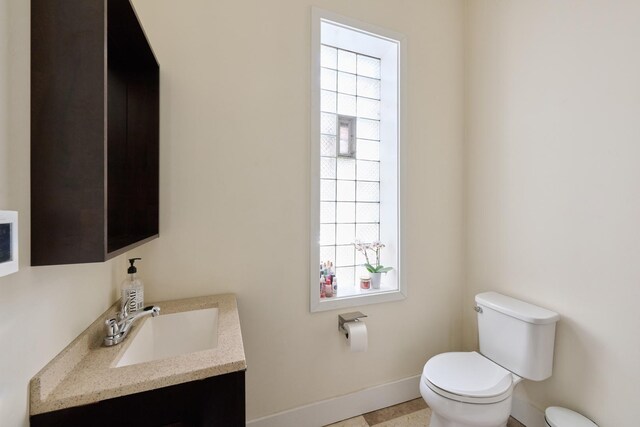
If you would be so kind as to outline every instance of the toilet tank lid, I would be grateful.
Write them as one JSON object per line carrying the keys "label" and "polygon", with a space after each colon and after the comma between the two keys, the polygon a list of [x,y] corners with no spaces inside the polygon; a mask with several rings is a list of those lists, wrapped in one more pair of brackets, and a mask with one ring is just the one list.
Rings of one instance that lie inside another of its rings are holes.
{"label": "toilet tank lid", "polygon": [[575,412],[565,408],[557,407],[550,407],[545,410],[545,417],[547,424],[553,427],[597,427],[597,425],[587,418]]}
{"label": "toilet tank lid", "polygon": [[557,313],[529,303],[494,292],[487,292],[476,295],[475,300],[478,305],[490,308],[512,317],[516,318],[528,323],[537,324],[547,324],[557,322],[560,317]]}

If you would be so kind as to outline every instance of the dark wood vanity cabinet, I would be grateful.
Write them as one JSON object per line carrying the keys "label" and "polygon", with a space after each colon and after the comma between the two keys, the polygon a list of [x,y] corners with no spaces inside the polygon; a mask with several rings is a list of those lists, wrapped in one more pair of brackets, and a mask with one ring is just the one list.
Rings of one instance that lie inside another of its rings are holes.
{"label": "dark wood vanity cabinet", "polygon": [[201,380],[171,386],[89,404],[31,416],[29,424],[33,427],[67,427],[71,426],[104,427],[120,426],[125,427],[156,427],[160,426],[173,427],[245,427],[245,371],[239,371]]}
{"label": "dark wood vanity cabinet", "polygon": [[34,266],[105,261],[157,237],[159,230],[159,65],[129,0],[31,0],[31,262]]}

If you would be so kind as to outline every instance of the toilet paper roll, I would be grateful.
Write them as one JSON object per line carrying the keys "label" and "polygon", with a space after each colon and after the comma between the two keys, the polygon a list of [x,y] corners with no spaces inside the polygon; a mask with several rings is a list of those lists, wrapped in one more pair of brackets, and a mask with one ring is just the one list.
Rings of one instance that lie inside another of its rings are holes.
{"label": "toilet paper roll", "polygon": [[348,322],[343,325],[348,334],[348,344],[352,352],[362,352],[367,351],[368,345],[368,341],[366,324],[363,322]]}

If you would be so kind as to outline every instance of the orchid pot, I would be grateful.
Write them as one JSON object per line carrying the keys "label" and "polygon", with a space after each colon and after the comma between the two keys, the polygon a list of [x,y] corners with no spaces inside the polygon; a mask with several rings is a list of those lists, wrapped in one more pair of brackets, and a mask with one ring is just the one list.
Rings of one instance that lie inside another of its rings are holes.
{"label": "orchid pot", "polygon": [[[354,243],[356,249],[364,255],[366,262],[364,265],[369,273],[371,280],[371,289],[380,289],[381,277],[382,273],[386,273],[392,269],[392,267],[385,267],[380,264],[380,250],[386,246],[377,240],[372,243],[363,243],[357,240]],[[375,264],[372,264],[369,259],[368,251],[374,252],[375,256]]]}

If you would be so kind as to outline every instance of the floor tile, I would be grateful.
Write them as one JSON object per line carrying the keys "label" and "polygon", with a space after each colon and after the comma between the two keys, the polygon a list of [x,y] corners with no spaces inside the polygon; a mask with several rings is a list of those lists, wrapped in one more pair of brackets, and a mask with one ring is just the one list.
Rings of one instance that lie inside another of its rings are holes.
{"label": "floor tile", "polygon": [[422,398],[418,398],[413,400],[389,407],[362,415],[370,426],[382,423],[389,420],[421,410],[426,408],[427,406]]}
{"label": "floor tile", "polygon": [[430,421],[431,412],[429,408],[425,408],[418,411],[395,418],[379,424],[375,424],[375,427],[423,427],[428,425]]}
{"label": "floor tile", "polygon": [[[430,423],[431,411],[423,400],[424,399],[417,399],[375,411],[331,425],[325,427],[426,427]],[[510,416],[507,427],[527,427]]]}
{"label": "floor tile", "polygon": [[325,427],[369,427],[369,425],[363,417],[364,416],[359,416],[354,418],[348,419]]}

